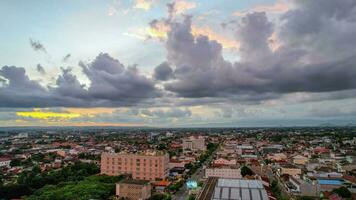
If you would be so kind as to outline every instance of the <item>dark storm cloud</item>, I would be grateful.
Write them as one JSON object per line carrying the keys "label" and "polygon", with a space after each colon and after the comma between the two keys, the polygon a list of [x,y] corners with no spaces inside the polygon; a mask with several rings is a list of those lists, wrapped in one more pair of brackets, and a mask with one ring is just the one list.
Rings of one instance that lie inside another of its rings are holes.
{"label": "dark storm cloud", "polygon": [[46,49],[45,48],[40,42],[41,41],[30,39],[30,44],[32,48],[36,51],[41,51],[46,53]]}
{"label": "dark storm cloud", "polygon": [[154,82],[143,75],[139,74],[139,73],[136,67],[129,67],[127,68],[117,60],[112,58],[107,54],[99,54],[93,62],[87,65],[81,63],[82,68],[84,73],[88,78],[92,82],[88,89],[90,96],[101,99],[115,100],[124,98],[130,101],[138,101],[143,98],[151,98],[159,96],[155,89]]}
{"label": "dark storm cloud", "polygon": [[38,72],[43,75],[47,73],[46,72],[44,68],[41,64],[37,64],[36,68],[37,72]]}
{"label": "dark storm cloud", "polygon": [[54,107],[56,106],[71,107],[114,106],[130,106],[135,105],[148,99],[158,97],[159,93],[156,89],[153,81],[143,75],[134,67],[126,67],[117,60],[112,58],[107,54],[99,54],[93,62],[88,64],[80,63],[84,73],[91,82],[88,86],[81,84],[70,68],[62,68],[61,73],[57,78],[55,86],[42,86],[36,81],[29,79],[24,68],[12,66],[5,66],[0,69],[0,76],[7,80],[0,89],[0,107]]}
{"label": "dark storm cloud", "polygon": [[[204,36],[193,36],[191,32],[191,18],[186,16],[183,22],[172,21],[169,25],[171,29],[166,42],[167,60],[174,68],[174,81],[165,84],[165,89],[184,97],[218,97],[245,96],[247,101],[253,101],[257,97],[262,97],[265,93],[267,99],[278,97],[283,94],[288,94],[296,92],[334,92],[356,88],[356,51],[354,47],[356,43],[356,1],[335,1],[331,0],[323,1],[316,1],[296,1],[297,5],[295,9],[289,11],[282,16],[282,26],[277,26],[268,20],[265,13],[249,13],[241,19],[236,28],[236,37],[240,42],[240,52],[241,58],[239,62],[232,63],[224,59],[222,55],[222,48],[219,43]],[[279,35],[281,46],[273,52],[268,43],[270,38],[274,32]]]}
{"label": "dark storm cloud", "polygon": [[154,69],[154,73],[153,75],[156,80],[166,81],[172,78],[173,76],[173,71],[172,69],[167,62],[163,62]]}

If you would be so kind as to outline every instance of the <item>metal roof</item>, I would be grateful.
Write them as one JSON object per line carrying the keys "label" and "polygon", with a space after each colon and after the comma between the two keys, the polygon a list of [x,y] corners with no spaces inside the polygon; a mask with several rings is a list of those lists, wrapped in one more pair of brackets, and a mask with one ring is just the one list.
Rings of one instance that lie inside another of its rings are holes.
{"label": "metal roof", "polygon": [[214,189],[214,192],[211,198],[211,200],[268,200],[268,196],[266,191],[263,186],[262,182],[257,180],[249,180],[235,179],[219,178],[217,183]]}

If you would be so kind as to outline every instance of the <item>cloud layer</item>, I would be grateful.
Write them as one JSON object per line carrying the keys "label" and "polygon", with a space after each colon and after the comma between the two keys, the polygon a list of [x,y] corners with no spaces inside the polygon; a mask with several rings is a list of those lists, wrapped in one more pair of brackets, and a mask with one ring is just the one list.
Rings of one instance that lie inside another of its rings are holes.
{"label": "cloud layer", "polygon": [[57,77],[55,86],[42,86],[36,81],[29,78],[24,68],[12,66],[5,66],[0,69],[0,75],[8,81],[0,89],[0,107],[54,107],[58,106],[69,107],[122,106],[131,106],[150,98],[154,98],[160,96],[159,92],[155,87],[153,81],[145,76],[140,74],[136,67],[126,67],[117,60],[106,54],[100,54],[90,63],[80,62],[83,72],[90,81],[88,86],[79,82],[77,77],[70,68],[61,68],[62,73]]}
{"label": "cloud layer", "polygon": [[[167,61],[172,67],[174,79],[164,85],[165,89],[183,97],[194,97],[239,96],[244,97],[248,96],[252,99],[264,95],[262,98],[274,98],[280,95],[298,92],[311,92],[315,93],[330,92],[355,89],[356,83],[355,77],[356,73],[356,51],[353,47],[356,43],[354,35],[356,34],[356,14],[354,1],[346,1],[342,3],[330,0],[322,2],[323,8],[319,6],[321,2],[317,1],[298,1],[295,8],[285,13],[281,19],[282,23],[277,25],[269,21],[264,12],[257,12],[247,13],[235,26],[236,39],[240,42],[240,61],[232,63],[223,58],[221,44],[203,35],[194,37],[192,33],[192,21],[189,16],[180,22],[175,21],[168,23],[171,30],[166,41]],[[273,33],[277,34],[281,44],[274,52],[269,45]]]}

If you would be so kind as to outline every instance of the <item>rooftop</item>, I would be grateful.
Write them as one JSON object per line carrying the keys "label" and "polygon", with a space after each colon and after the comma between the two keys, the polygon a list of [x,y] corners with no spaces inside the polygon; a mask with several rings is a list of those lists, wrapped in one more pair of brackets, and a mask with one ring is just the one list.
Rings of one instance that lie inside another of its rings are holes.
{"label": "rooftop", "polygon": [[198,199],[223,200],[236,200],[240,199],[249,200],[268,200],[268,196],[266,191],[263,186],[262,182],[258,180],[231,179],[225,178],[221,178],[210,181],[204,189],[202,193]]}
{"label": "rooftop", "polygon": [[149,181],[143,180],[127,179],[125,179],[119,182],[120,185],[120,183],[123,184],[131,184],[140,185],[144,185],[149,183]]}

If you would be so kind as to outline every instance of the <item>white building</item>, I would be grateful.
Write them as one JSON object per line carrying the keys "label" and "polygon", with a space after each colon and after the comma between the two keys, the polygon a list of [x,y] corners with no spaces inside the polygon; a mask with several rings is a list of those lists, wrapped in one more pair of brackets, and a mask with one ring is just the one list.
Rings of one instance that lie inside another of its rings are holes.
{"label": "white building", "polygon": [[224,178],[234,178],[241,179],[242,177],[240,168],[208,168],[206,169],[205,170],[205,178],[213,177]]}
{"label": "white building", "polygon": [[184,138],[183,141],[183,151],[189,150],[193,151],[197,151],[199,150],[204,151],[206,150],[205,139],[203,136],[191,136],[188,138]]}
{"label": "white building", "polygon": [[2,157],[4,158],[0,158],[0,167],[10,167],[10,164],[11,160],[12,159],[8,158]]}

